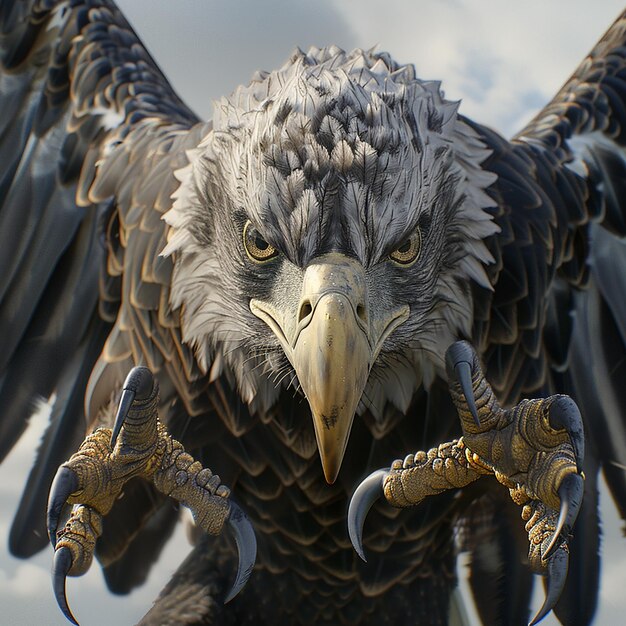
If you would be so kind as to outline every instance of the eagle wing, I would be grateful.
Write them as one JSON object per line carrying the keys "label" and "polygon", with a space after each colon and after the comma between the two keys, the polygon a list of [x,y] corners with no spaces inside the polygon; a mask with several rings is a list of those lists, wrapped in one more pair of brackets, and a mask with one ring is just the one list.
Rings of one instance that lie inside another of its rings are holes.
{"label": "eagle wing", "polygon": [[[0,160],[4,165],[0,182],[0,268],[0,402],[0,459],[4,458],[26,428],[29,417],[37,407],[36,399],[55,397],[50,423],[41,445],[10,534],[10,549],[19,556],[29,556],[47,544],[43,513],[53,472],[73,451],[135,363],[147,363],[160,378],[165,400],[176,394],[191,414],[197,411],[195,381],[201,376],[191,353],[182,343],[178,321],[168,305],[172,260],[158,256],[166,243],[167,229],[161,217],[171,204],[170,196],[178,185],[173,171],[186,164],[185,150],[196,145],[208,129],[179,99],[116,6],[105,0],[67,3],[33,0],[0,3]],[[123,531],[117,532],[115,516],[100,548],[104,562],[109,552],[117,553],[139,529],[149,514],[159,509],[162,526],[171,531],[177,512],[144,486],[131,484],[132,496],[117,518],[125,520]],[[142,579],[162,544],[147,532],[146,537],[138,536],[136,545],[144,558],[131,560],[140,571],[127,573],[124,579]],[[86,386],[90,391],[87,413],[82,409]]]}
{"label": "eagle wing", "polygon": [[[621,15],[554,98],[511,142],[482,126],[472,125],[493,153],[482,165],[499,176],[489,192],[497,203],[494,217],[501,230],[490,242],[495,262],[489,269],[493,291],[476,289],[473,341],[483,355],[489,379],[503,401],[511,404],[523,397],[561,393],[571,394],[581,407],[587,435],[585,503],[576,527],[567,586],[556,612],[565,623],[587,623],[595,609],[599,579],[599,555],[598,482],[600,468],[624,520],[626,489],[623,451],[626,447],[625,393],[626,357],[626,206],[626,13]],[[481,572],[480,590],[475,595],[481,614],[491,624],[504,614],[503,597],[508,597],[506,585],[530,589],[530,584],[503,570],[515,561],[506,554],[513,542],[502,540],[510,523],[501,516],[480,546],[476,541],[473,557],[474,572]],[[498,564],[488,563],[486,544],[490,542]],[[494,590],[493,596],[484,592],[485,586]],[[493,586],[484,583],[491,575]]]}
{"label": "eagle wing", "polygon": [[[98,425],[98,410],[109,404],[133,365],[146,363],[158,379],[161,392],[161,419],[196,458],[209,460],[231,486],[237,479],[238,497],[285,552],[268,558],[270,572],[296,567],[294,590],[305,588],[322,549],[327,564],[318,577],[345,576],[344,553],[349,555],[345,527],[345,498],[369,463],[383,463],[400,449],[422,447],[446,437],[456,426],[452,419],[438,425],[441,407],[423,394],[415,401],[434,425],[418,435],[407,421],[398,429],[399,413],[385,422],[388,438],[372,441],[369,427],[354,427],[352,438],[353,466],[332,489],[323,481],[311,422],[301,401],[285,393],[264,422],[254,421],[234,386],[201,371],[190,348],[182,340],[178,313],[170,308],[172,259],[158,256],[167,241],[167,227],[161,217],[172,205],[171,194],[179,187],[175,172],[187,165],[186,151],[197,147],[210,129],[182,104],[116,7],[107,0],[72,3],[24,1],[0,4],[1,60],[0,104],[7,117],[0,136],[0,159],[15,155],[16,162],[2,181],[6,193],[0,212],[5,255],[12,267],[0,280],[10,297],[0,300],[5,358],[0,375],[3,413],[0,424],[0,458],[8,452],[25,428],[35,399],[56,395],[52,415],[11,529],[10,548],[15,555],[30,556],[47,544],[43,513],[54,472],[77,448],[86,431]],[[142,480],[125,484],[124,495],[106,517],[96,550],[109,588],[123,593],[144,581],[179,516],[174,504]],[[417,565],[393,557],[406,552],[406,542],[380,558],[380,566],[371,568],[361,583],[355,566],[350,572],[353,609],[359,612],[360,584],[377,593]],[[450,498],[444,499],[410,524],[392,511],[393,527],[417,535],[450,508]],[[449,519],[434,541],[423,539],[412,549],[418,554],[437,552],[449,532]],[[393,532],[383,526],[372,540],[387,546]],[[30,283],[29,265],[38,269],[39,283]],[[23,231],[7,220],[20,221],[31,229]],[[286,593],[288,610],[299,610]],[[294,547],[304,558],[291,559]],[[17,301],[22,307],[18,314],[11,314]]]}

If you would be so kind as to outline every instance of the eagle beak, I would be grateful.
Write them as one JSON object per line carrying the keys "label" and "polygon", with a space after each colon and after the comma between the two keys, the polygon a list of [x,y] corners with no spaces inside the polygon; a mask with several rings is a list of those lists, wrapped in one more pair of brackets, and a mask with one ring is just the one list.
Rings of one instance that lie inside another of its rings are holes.
{"label": "eagle beak", "polygon": [[320,295],[310,295],[316,300],[305,317],[293,350],[292,362],[303,390],[311,408],[318,447],[326,480],[331,484],[335,482],[341,466],[355,413],[367,381],[371,364],[372,351],[359,313],[363,313],[360,305],[343,293],[331,291]]}
{"label": "eagle beak", "polygon": [[325,477],[328,483],[334,483],[340,470],[356,410],[367,382],[373,355],[369,334],[369,320],[366,285],[364,268],[359,262],[340,254],[328,254],[316,260],[305,270],[290,358],[311,409],[317,442]]}
{"label": "eagle beak", "polygon": [[342,254],[330,253],[316,259],[305,270],[296,318],[290,324],[272,305],[255,300],[251,302],[251,311],[266,322],[279,338],[294,369],[311,409],[317,442],[325,477],[328,483],[334,483],[341,467],[355,414],[367,382],[370,371],[384,340],[394,329],[408,318],[408,305],[386,313],[380,319],[370,311],[365,271],[361,263]]}

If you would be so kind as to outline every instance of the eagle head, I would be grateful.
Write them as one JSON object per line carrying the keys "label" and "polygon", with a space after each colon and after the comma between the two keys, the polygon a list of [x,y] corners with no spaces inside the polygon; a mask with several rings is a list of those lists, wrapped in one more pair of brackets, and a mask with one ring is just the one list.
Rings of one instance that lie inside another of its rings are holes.
{"label": "eagle head", "polygon": [[250,84],[217,103],[213,126],[197,148],[188,153],[189,164],[177,172],[180,185],[165,219],[171,228],[165,254],[176,257],[170,304],[180,309],[183,340],[193,346],[199,365],[211,376],[227,374],[253,411],[267,412],[284,388],[293,385],[307,396],[326,480],[332,483],[338,474],[355,414],[368,410],[377,418],[389,402],[404,413],[416,389],[444,371],[443,355],[447,346],[459,336],[469,336],[473,314],[470,280],[490,289],[484,265],[493,261],[483,240],[498,230],[487,209],[495,204],[484,190],[495,178],[480,166],[489,153],[474,131],[457,115],[458,104],[445,100],[437,83],[417,80],[413,65],[400,66],[384,53],[341,50],[335,47],[296,52],[280,70],[259,74]]}

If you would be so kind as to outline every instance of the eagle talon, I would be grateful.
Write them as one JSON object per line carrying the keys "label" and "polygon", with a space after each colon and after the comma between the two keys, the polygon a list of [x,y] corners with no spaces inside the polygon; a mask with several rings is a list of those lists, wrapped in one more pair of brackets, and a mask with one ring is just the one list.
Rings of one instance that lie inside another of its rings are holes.
{"label": "eagle talon", "polygon": [[52,570],[53,588],[55,597],[58,605],[64,615],[69,621],[78,626],[78,622],[70,610],[66,594],[66,581],[67,575],[72,566],[72,558],[70,549],[64,546],[55,551]]}
{"label": "eagle talon", "polygon": [[[571,398],[561,395],[539,400],[524,400],[510,410],[501,408],[480,367],[479,361],[472,347],[466,342],[460,342],[450,347],[447,354],[448,373],[453,363],[459,384],[455,389],[451,376],[451,392],[459,413],[464,433],[464,441],[472,464],[490,470],[503,485],[509,487],[512,499],[518,504],[534,503],[529,507],[536,512],[527,526],[530,543],[529,559],[533,568],[547,573],[547,591],[544,604],[531,623],[536,624],[555,606],[563,590],[567,576],[569,557],[567,542],[581,506],[584,488],[581,470],[584,457],[584,429],[579,409]],[[476,433],[467,417],[468,409],[473,415],[474,396],[469,402],[468,389],[480,389],[480,414],[482,424],[490,424],[489,428]],[[458,355],[462,355],[464,364],[471,364],[471,372],[464,371],[465,382],[460,378],[456,361],[460,360]]]}
{"label": "eagle talon", "polygon": [[462,341],[453,343],[448,349],[446,353],[446,363],[449,376],[454,372],[455,377],[461,387],[464,398],[468,408],[477,426],[481,426],[480,418],[476,407],[472,379],[472,372],[475,354],[469,343]]}
{"label": "eagle talon", "polygon": [[132,406],[135,400],[142,402],[149,399],[154,389],[155,382],[152,372],[146,367],[139,366],[132,369],[125,380],[121,395],[111,436],[111,449],[115,447],[117,439]]}
{"label": "eagle talon", "polygon": [[456,364],[455,365],[455,371],[458,381],[461,386],[466,402],[476,425],[479,426],[481,425],[480,419],[477,411],[473,391],[471,377],[471,365],[466,362],[461,362]]}
{"label": "eagle talon", "polygon": [[545,576],[546,593],[543,605],[531,622],[532,625],[537,624],[554,608],[560,597],[567,578],[569,559],[569,531],[576,518],[582,497],[582,478],[576,474],[570,474],[563,482],[559,491],[562,497],[562,505],[556,523],[557,511],[548,507],[542,502],[535,500],[525,505],[522,512],[522,518],[527,521],[526,528],[529,539],[529,552],[528,557],[531,568],[537,573]]}
{"label": "eagle talon", "polygon": [[228,524],[235,539],[238,551],[238,566],[236,576],[231,589],[225,598],[224,603],[227,604],[236,597],[246,584],[251,574],[255,564],[256,558],[257,546],[255,533],[249,519],[243,511],[234,501],[230,501],[230,511],[227,520]]}
{"label": "eagle talon", "polygon": [[364,562],[367,562],[364,551],[362,541],[362,536],[365,520],[370,509],[376,501],[384,496],[384,491],[383,487],[385,480],[389,473],[388,469],[379,469],[371,474],[361,482],[355,491],[349,503],[348,516],[348,529],[349,535],[353,548]]}
{"label": "eagle talon", "polygon": [[558,601],[564,588],[567,576],[569,563],[569,551],[566,547],[557,551],[550,559],[547,566],[546,583],[546,593],[543,605],[528,626],[534,626],[546,617],[549,612],[554,608]]}
{"label": "eagle talon", "polygon": [[557,397],[550,406],[548,417],[551,426],[556,430],[562,429],[566,431],[574,452],[578,474],[582,474],[582,463],[585,455],[584,442],[584,429],[581,415],[577,405],[570,397],[562,395]]}
{"label": "eagle talon", "polygon": [[426,452],[420,451],[393,462],[390,470],[378,470],[365,479],[357,488],[350,503],[348,515],[348,531],[355,551],[365,560],[362,542],[364,520],[373,503],[382,495],[392,505],[402,507],[417,505],[426,498],[450,489],[462,488],[485,475],[494,475],[500,483],[507,487],[514,502],[523,506],[522,514],[529,537],[529,562],[534,570],[547,575],[547,590],[545,602],[531,624],[537,624],[557,603],[565,584],[569,561],[568,540],[582,503],[584,479],[580,471],[584,453],[584,435],[582,421],[578,407],[569,397],[561,395],[539,400],[524,400],[509,410],[500,406],[480,367],[478,357],[469,343],[463,341],[454,343],[445,354],[452,398],[455,403],[464,433],[462,438],[441,445]]}
{"label": "eagle talon", "polygon": [[[51,542],[56,549],[53,570],[53,588],[60,608],[69,620],[76,623],[67,604],[65,593],[65,580],[68,575],[77,576],[86,572],[92,562],[96,541],[102,530],[102,516],[108,513],[128,480],[138,476],[152,482],[158,490],[190,508],[198,525],[208,534],[219,534],[227,521],[234,536],[239,554],[237,573],[232,588],[226,598],[227,602],[233,599],[245,585],[254,567],[256,556],[256,538],[251,524],[239,506],[229,500],[230,491],[217,476],[187,453],[181,443],[173,439],[158,419],[158,385],[150,370],[144,367],[135,367],[126,379],[118,406],[113,430],[100,428],[86,438],[77,452],[57,472],[50,492],[47,515],[47,526]],[[63,530],[57,533],[59,519],[65,503],[76,504]]]}
{"label": "eagle talon", "polygon": [[58,522],[63,508],[67,501],[68,497],[79,489],[79,479],[75,472],[67,466],[61,466],[57,471],[50,490],[47,511],[47,525],[48,535],[53,548],[56,548]]}
{"label": "eagle talon", "polygon": [[564,534],[566,541],[569,537],[573,525],[578,515],[582,502],[584,487],[583,480],[581,474],[572,474],[567,475],[562,482],[558,491],[561,502],[559,516],[555,532],[551,541],[542,557],[543,560],[548,560],[560,545],[559,540],[563,541],[562,534]]}

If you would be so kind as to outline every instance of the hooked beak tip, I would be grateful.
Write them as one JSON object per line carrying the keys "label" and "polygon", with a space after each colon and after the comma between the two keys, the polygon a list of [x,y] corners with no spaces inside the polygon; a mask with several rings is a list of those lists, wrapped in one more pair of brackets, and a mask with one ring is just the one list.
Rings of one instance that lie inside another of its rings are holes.
{"label": "hooked beak tip", "polygon": [[335,483],[339,473],[339,468],[334,469],[330,469],[325,466],[323,468],[326,481],[330,486]]}
{"label": "hooked beak tip", "polygon": [[321,463],[325,479],[327,484],[331,485],[335,483],[338,477],[342,464],[350,433],[352,419],[348,420],[347,429],[343,426],[339,439],[336,439],[325,432],[320,433],[319,421],[314,417],[314,423]]}

